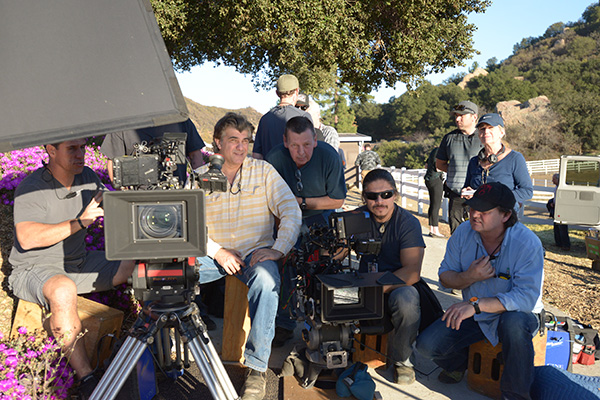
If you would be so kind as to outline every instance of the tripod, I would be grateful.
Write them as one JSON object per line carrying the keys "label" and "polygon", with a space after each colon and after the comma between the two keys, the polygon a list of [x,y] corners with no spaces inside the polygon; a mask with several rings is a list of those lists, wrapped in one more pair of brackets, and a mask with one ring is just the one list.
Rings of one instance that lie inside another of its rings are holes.
{"label": "tripod", "polygon": [[206,326],[200,317],[198,307],[194,302],[188,302],[171,304],[159,303],[151,308],[151,312],[156,314],[157,318],[150,323],[146,322],[142,312],[138,317],[130,333],[92,394],[91,400],[111,400],[115,398],[148,345],[156,343],[158,360],[160,364],[171,366],[170,349],[170,329],[175,327],[176,364],[181,366],[180,340],[183,339],[184,347],[184,366],[189,367],[189,350],[192,354],[203,377],[212,395],[215,400],[234,400],[239,398],[207,333]]}

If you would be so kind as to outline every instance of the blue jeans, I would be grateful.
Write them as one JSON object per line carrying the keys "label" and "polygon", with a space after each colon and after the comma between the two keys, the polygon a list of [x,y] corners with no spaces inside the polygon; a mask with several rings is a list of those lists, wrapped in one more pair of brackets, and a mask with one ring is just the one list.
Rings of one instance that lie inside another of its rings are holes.
{"label": "blue jeans", "polygon": [[[251,320],[251,327],[245,348],[244,357],[244,365],[261,372],[266,372],[271,352],[271,344],[274,334],[275,318],[277,311],[279,296],[280,280],[277,262],[269,260],[260,262],[253,266],[249,266],[252,253],[244,260],[246,267],[242,268],[242,274],[235,276],[248,286],[249,315]],[[207,283],[219,279],[227,274],[211,257],[197,257],[197,261],[200,266],[200,283]]]}
{"label": "blue jeans", "polygon": [[[529,391],[534,378],[534,368],[533,364],[534,354],[532,339],[539,326],[538,316],[529,312],[507,311],[499,315],[498,334],[502,347],[502,356],[504,363],[504,369],[500,383],[500,387],[503,399],[530,399]],[[485,338],[478,324],[472,317],[462,322],[459,330],[447,328],[445,321],[437,320],[418,336],[416,346],[417,350],[424,356],[432,360],[446,371],[465,371],[468,366],[468,351],[470,345]]]}
{"label": "blue jeans", "polygon": [[409,359],[412,353],[412,345],[416,340],[421,317],[420,306],[420,298],[417,289],[412,286],[403,286],[393,290],[390,294],[388,301],[388,305],[391,312],[391,320],[394,327],[392,342],[391,354],[395,364],[409,366],[413,366]]}

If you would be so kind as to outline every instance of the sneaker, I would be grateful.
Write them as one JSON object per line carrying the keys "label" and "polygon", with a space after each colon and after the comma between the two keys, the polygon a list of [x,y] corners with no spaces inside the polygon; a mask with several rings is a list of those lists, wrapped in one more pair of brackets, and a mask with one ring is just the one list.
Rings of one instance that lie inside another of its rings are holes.
{"label": "sneaker", "polygon": [[415,373],[413,368],[408,366],[400,365],[395,365],[394,374],[394,382],[397,384],[401,384],[405,385],[412,384],[415,380]]}
{"label": "sneaker", "polygon": [[434,238],[445,238],[445,235],[444,235],[440,233],[431,232],[427,235]]}
{"label": "sneaker", "polygon": [[284,346],[286,342],[294,336],[294,332],[295,331],[280,327],[276,327],[275,329],[275,333],[274,338],[272,342],[272,347],[275,348],[279,348]]}
{"label": "sneaker", "polygon": [[79,399],[86,400],[90,398],[92,394],[99,382],[99,380],[91,373],[86,376],[79,381],[79,385],[78,390]]}
{"label": "sneaker", "polygon": [[215,322],[207,315],[201,315],[201,317],[208,331],[213,331],[217,329],[217,326]]}
{"label": "sneaker", "polygon": [[266,391],[266,372],[262,372],[249,368],[247,376],[244,384],[241,391],[241,400],[261,400],[265,397]]}
{"label": "sneaker", "polygon": [[458,383],[463,379],[465,372],[466,371],[450,371],[442,370],[438,377],[438,380],[443,383],[448,384],[454,384]]}

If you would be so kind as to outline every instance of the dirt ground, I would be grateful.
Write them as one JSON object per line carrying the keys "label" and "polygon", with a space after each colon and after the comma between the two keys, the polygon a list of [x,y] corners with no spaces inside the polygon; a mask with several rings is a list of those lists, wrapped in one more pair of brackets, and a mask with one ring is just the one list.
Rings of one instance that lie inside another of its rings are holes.
{"label": "dirt ground", "polygon": [[[581,322],[590,324],[596,329],[600,329],[600,271],[591,270],[591,261],[586,257],[585,246],[582,239],[573,238],[571,251],[567,252],[562,251],[553,245],[552,234],[552,225],[537,227],[536,232],[541,239],[546,249],[545,276],[543,299],[545,303],[553,305]],[[2,286],[0,293],[0,332],[9,333],[14,312],[15,301],[9,292],[7,279],[10,269],[7,260],[13,242],[12,210],[10,206],[0,205],[0,246],[2,261],[2,266],[0,272],[0,279]],[[418,215],[413,211],[423,226],[423,231],[427,233],[428,225],[427,217]],[[449,228],[447,224],[441,222],[440,231],[449,237]],[[349,200],[353,197],[356,202],[358,196],[356,191],[350,191]]]}

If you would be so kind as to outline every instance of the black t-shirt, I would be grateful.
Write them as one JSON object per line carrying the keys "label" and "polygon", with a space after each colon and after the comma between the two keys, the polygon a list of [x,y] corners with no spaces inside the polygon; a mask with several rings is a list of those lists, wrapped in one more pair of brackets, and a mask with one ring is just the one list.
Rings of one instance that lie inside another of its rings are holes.
{"label": "black t-shirt", "polygon": [[[380,232],[381,225],[371,218],[371,222],[375,238],[381,240],[381,250],[379,255],[365,255],[361,257],[359,271],[362,272],[367,272],[369,263],[374,262],[378,263],[378,272],[390,271],[392,272],[402,267],[400,256],[400,250],[407,248],[418,247],[426,248],[422,235],[421,226],[417,218],[397,205],[394,205],[394,211],[392,217],[385,225],[384,232]],[[368,211],[366,205],[356,209],[359,211]]]}

